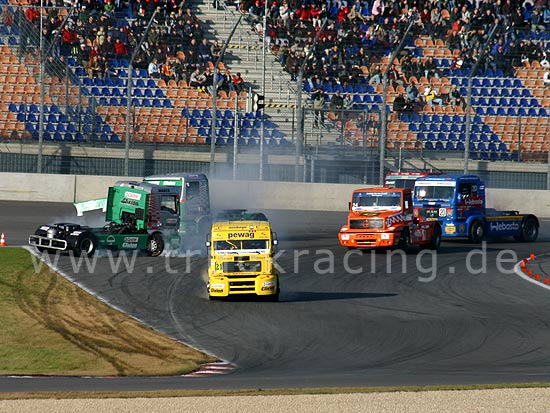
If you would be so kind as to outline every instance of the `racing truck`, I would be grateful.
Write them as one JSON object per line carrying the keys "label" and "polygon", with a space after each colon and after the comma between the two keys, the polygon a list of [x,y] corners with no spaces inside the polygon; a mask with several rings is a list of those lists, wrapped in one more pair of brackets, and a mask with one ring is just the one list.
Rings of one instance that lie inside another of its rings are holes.
{"label": "racing truck", "polygon": [[364,249],[374,249],[394,247],[399,248],[407,252],[414,247],[427,248],[437,250],[441,242],[441,227],[437,221],[420,222],[413,214],[412,190],[408,188],[373,188],[369,189],[358,189],[353,191],[349,209],[348,220],[347,224],[341,227],[338,236],[340,244],[351,249],[359,248]]}
{"label": "racing truck", "polygon": [[414,195],[414,216],[424,222],[439,222],[443,230],[442,237],[457,238],[465,237],[476,244],[486,238],[511,236],[517,241],[533,242],[538,238],[539,222],[536,216],[532,214],[520,214],[517,210],[499,211],[486,207],[485,183],[477,175],[437,175],[418,178],[415,182]]}
{"label": "racing truck", "polygon": [[95,228],[73,223],[59,223],[41,226],[29,238],[29,244],[34,246],[40,251],[68,251],[76,255],[92,256],[98,249],[121,250],[142,250],[151,256],[159,256],[167,244],[177,247],[179,240],[179,191],[172,187],[164,187],[148,183],[143,183],[131,181],[118,181],[114,186],[109,187],[106,205],[106,226]]}
{"label": "racing truck", "polygon": [[440,174],[440,172],[393,172],[386,174],[385,179],[384,186],[388,188],[407,188],[414,189],[414,184],[416,179],[418,178],[435,174]]}
{"label": "racing truck", "polygon": [[144,182],[150,183],[163,186],[174,187],[179,190],[180,202],[180,236],[201,235],[201,245],[204,236],[209,232],[212,222],[209,193],[209,183],[205,174],[180,173],[149,176],[144,178]]}
{"label": "racing truck", "polygon": [[278,301],[280,292],[278,271],[272,260],[277,244],[277,238],[268,220],[259,220],[237,219],[233,217],[229,220],[224,220],[213,223],[211,231],[206,240],[209,256],[207,293],[210,299],[226,298],[230,296],[247,295],[264,298],[271,301]]}
{"label": "racing truck", "polygon": [[[202,174],[180,173],[149,176],[144,178],[143,182],[172,188],[179,193],[180,204],[180,235],[184,236],[191,235],[199,235],[204,236],[209,232],[212,220],[210,207],[209,188],[209,184],[206,175]],[[84,212],[93,210],[102,209],[105,213],[107,204],[107,198],[97,199],[73,203],[79,216]]]}

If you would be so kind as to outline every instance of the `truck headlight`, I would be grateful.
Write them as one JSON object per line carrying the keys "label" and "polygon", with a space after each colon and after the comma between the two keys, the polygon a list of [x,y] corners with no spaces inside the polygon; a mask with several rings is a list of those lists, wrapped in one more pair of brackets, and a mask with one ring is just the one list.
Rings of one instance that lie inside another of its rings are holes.
{"label": "truck headlight", "polygon": [[350,239],[350,235],[348,234],[341,234],[341,239],[344,240],[348,240]]}
{"label": "truck headlight", "polygon": [[57,230],[54,228],[49,228],[47,231],[47,238],[51,239],[55,238],[57,234]]}
{"label": "truck headlight", "polygon": [[275,286],[275,282],[273,281],[267,281],[269,282],[264,282],[262,283],[262,287],[273,287]]}
{"label": "truck headlight", "polygon": [[390,234],[388,233],[382,233],[381,235],[381,239],[387,240],[390,239]]}
{"label": "truck headlight", "polygon": [[211,288],[219,289],[223,289],[224,288],[224,284],[211,284]]}

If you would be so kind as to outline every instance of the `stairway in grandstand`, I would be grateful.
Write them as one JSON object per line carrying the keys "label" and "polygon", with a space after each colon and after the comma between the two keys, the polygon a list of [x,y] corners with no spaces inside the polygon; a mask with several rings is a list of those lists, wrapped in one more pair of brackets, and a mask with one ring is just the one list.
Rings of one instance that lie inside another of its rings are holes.
{"label": "stairway in grandstand", "polygon": [[[244,15],[228,46],[224,59],[225,67],[233,74],[240,72],[245,80],[247,86],[255,93],[264,95],[266,104],[266,116],[282,133],[288,140],[292,140],[292,121],[296,98],[296,90],[289,74],[284,71],[276,56],[268,49],[266,53],[266,69],[265,76],[266,90],[262,92],[263,78],[263,57],[261,36],[253,31],[251,24]],[[224,8],[215,9],[210,1],[201,1],[197,8],[197,16],[210,28],[206,35],[210,41],[216,39],[223,45],[230,34],[232,29],[240,14],[233,5],[228,5]]]}

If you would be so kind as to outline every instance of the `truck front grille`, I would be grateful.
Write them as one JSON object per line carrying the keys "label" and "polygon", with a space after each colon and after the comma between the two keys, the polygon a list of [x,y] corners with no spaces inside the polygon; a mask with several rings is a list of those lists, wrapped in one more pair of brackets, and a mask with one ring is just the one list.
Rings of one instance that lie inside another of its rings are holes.
{"label": "truck front grille", "polygon": [[379,218],[375,218],[377,219],[358,219],[350,220],[350,229],[378,229],[383,228],[384,222],[384,220]]}
{"label": "truck front grille", "polygon": [[223,269],[224,273],[240,273],[261,272],[261,261],[235,261],[233,262],[223,262]]}

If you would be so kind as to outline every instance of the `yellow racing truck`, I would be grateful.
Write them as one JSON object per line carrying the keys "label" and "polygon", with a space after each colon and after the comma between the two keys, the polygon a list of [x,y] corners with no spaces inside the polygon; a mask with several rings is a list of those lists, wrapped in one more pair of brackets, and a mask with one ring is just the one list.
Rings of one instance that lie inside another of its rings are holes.
{"label": "yellow racing truck", "polygon": [[215,222],[212,226],[211,232],[207,237],[206,245],[209,253],[209,259],[207,292],[210,300],[245,294],[264,298],[270,301],[279,301],[279,274],[272,261],[277,243],[276,234],[272,231],[270,223],[266,220],[249,220],[244,214],[241,219],[234,219]]}

